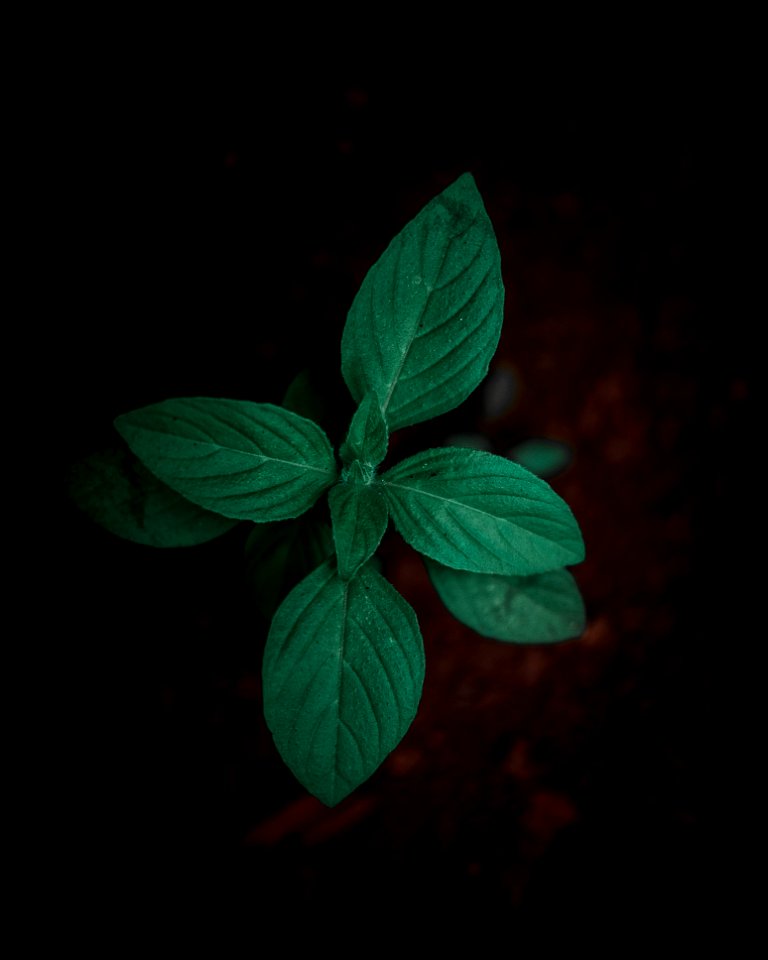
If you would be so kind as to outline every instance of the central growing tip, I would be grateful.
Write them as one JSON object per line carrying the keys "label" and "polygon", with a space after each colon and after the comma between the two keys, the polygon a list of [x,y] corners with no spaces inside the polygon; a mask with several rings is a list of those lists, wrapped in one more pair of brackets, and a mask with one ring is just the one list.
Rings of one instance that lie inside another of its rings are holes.
{"label": "central growing tip", "polygon": [[375,465],[362,461],[356,459],[342,469],[341,478],[342,482],[348,482],[369,485],[373,482],[375,475]]}

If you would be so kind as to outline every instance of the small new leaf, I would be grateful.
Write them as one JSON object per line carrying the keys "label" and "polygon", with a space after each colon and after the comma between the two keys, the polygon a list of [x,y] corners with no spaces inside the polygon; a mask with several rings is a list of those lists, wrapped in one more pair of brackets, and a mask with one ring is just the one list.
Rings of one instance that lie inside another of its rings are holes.
{"label": "small new leaf", "polygon": [[344,472],[342,481],[331,488],[328,495],[333,527],[333,533],[338,561],[338,572],[342,579],[350,579],[373,554],[379,545],[388,525],[387,504],[380,484],[367,482],[360,462],[356,461]]}
{"label": "small new leaf", "polygon": [[363,399],[353,417],[347,437],[340,449],[341,460],[346,464],[359,460],[374,467],[379,465],[386,455],[388,442],[388,431],[376,394],[369,393]]}
{"label": "small new leaf", "polygon": [[577,637],[583,632],[586,622],[584,604],[575,580],[567,570],[562,569],[525,577],[482,574],[452,569],[427,559],[426,564],[431,580],[447,609],[460,621],[483,636],[503,641],[522,643],[551,643]]}
{"label": "small new leaf", "polygon": [[324,388],[326,384],[319,382],[321,378],[316,372],[305,369],[295,376],[288,386],[283,397],[281,406],[288,410],[314,422],[327,432],[332,425],[332,419],[327,396]]}
{"label": "small new leaf", "polygon": [[490,453],[460,448],[440,448],[426,451],[409,458],[380,477],[394,524],[406,541],[424,555],[453,568],[477,572],[524,576],[540,573],[581,562],[584,557],[584,546],[579,528],[568,506],[546,483],[515,463]]}
{"label": "small new leaf", "polygon": [[472,175],[465,173],[427,205],[395,238],[367,274],[350,308],[342,339],[342,373],[354,399],[359,403],[368,392],[375,392],[390,430],[424,421],[459,405],[483,380],[499,339],[502,321],[504,292],[500,267],[500,256],[494,232]]}
{"label": "small new leaf", "polygon": [[69,481],[69,491],[75,503],[94,521],[112,533],[137,543],[158,547],[178,547],[198,545],[220,536],[232,528],[237,521],[203,509],[174,491],[146,469],[138,459],[125,448],[115,447],[95,453],[74,465]]}
{"label": "small new leaf", "polygon": [[280,754],[299,781],[325,804],[334,805],[367,779],[401,740],[416,714],[424,679],[424,655],[422,639],[413,609],[369,563],[350,581],[341,580],[330,561],[313,572],[290,593],[275,615],[265,649],[263,667],[264,713]]}
{"label": "small new leaf", "polygon": [[296,517],[308,509],[336,478],[336,467],[330,443],[319,425],[275,405],[223,399],[187,398],[164,401],[118,417],[114,424],[133,451],[158,478],[192,502],[227,517],[262,522]]}

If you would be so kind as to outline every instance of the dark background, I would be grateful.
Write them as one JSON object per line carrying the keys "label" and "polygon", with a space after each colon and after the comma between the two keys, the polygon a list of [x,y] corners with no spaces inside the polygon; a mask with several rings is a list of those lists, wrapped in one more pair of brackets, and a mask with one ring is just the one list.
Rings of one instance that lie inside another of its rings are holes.
{"label": "dark background", "polygon": [[588,560],[574,571],[587,604],[588,626],[583,638],[551,647],[512,647],[478,638],[443,611],[416,555],[391,532],[382,550],[386,574],[416,609],[425,640],[428,671],[420,713],[403,742],[370,780],[332,811],[307,796],[281,763],[262,718],[259,665],[267,630],[243,576],[241,528],[202,548],[162,552],[113,540],[64,502],[55,537],[57,640],[49,659],[58,682],[55,714],[47,731],[54,761],[43,810],[56,828],[49,861],[54,885],[114,930],[172,916],[187,926],[221,910],[260,931],[281,915],[356,918],[387,927],[412,917],[428,929],[587,930],[611,920],[626,930],[708,929],[730,920],[738,846],[734,800],[741,777],[734,754],[735,653],[753,634],[741,597],[742,478],[749,460],[747,318],[721,285],[735,267],[732,229],[742,132],[733,92],[713,69],[682,64],[661,77],[655,68],[582,82],[577,71],[551,79],[546,69],[415,78],[383,72],[208,70],[204,65],[148,75],[137,66],[119,79],[84,76],[60,102],[49,157],[58,189],[52,240],[65,254],[57,289],[61,306],[47,348],[62,469],[107,438],[116,414],[168,396],[209,395],[278,402],[293,376],[308,365],[328,374],[341,428],[352,410],[338,378],[339,341],[347,309],[366,271],[393,236],[433,196],[466,169],[474,174],[499,240],[506,291],[505,325],[493,368],[513,372],[518,388],[514,406],[494,419],[484,415],[481,390],[454,413],[400,435],[398,456],[470,429],[486,434],[499,454],[527,436],[551,436],[573,447],[573,464],[554,482],[584,529]]}

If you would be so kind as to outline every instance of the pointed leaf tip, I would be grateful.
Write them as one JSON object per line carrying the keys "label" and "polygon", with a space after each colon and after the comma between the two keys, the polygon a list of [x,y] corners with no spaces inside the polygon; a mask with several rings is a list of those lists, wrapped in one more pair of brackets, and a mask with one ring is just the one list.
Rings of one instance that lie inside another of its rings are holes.
{"label": "pointed leaf tip", "polygon": [[359,403],[368,391],[376,394],[390,431],[423,421],[458,406],[482,382],[498,343],[503,315],[504,291],[500,266],[500,256],[493,228],[471,174],[464,174],[426,205],[417,216],[404,227],[367,274],[350,308],[342,339],[342,373],[354,399]]}

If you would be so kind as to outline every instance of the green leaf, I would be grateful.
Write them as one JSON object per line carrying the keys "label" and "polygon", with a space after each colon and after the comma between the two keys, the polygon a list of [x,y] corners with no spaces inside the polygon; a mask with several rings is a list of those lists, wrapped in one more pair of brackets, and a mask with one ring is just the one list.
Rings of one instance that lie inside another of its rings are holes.
{"label": "green leaf", "polygon": [[567,570],[562,569],[525,577],[482,574],[452,569],[428,560],[426,564],[431,580],[447,609],[460,621],[483,636],[503,641],[522,643],[549,643],[576,637],[582,633],[586,624],[584,604],[575,580]]}
{"label": "green leaf", "polygon": [[443,448],[425,451],[408,459],[380,476],[394,524],[406,541],[423,554],[450,567],[478,572],[525,576],[581,562],[584,556],[584,546],[578,526],[568,506],[545,482],[511,461],[487,452],[455,448]]}
{"label": "green leaf", "polygon": [[180,547],[201,544],[222,535],[238,522],[203,509],[178,494],[155,477],[126,449],[115,447],[105,449],[93,454],[74,465],[69,478],[69,493],[74,501],[90,518],[113,534],[137,543],[158,547]]}
{"label": "green leaf", "polygon": [[343,463],[348,464],[357,459],[374,467],[381,463],[387,453],[388,431],[376,395],[370,393],[365,396],[354,414],[346,440],[339,450]]}
{"label": "green leaf", "polygon": [[417,711],[424,678],[423,644],[414,611],[389,583],[368,564],[351,580],[343,581],[328,562],[305,579],[287,597],[274,618],[265,649],[263,668],[264,713],[277,747],[290,769],[304,786],[327,805],[335,805],[369,777],[404,736]]}
{"label": "green leaf", "polygon": [[330,443],[321,429],[309,420],[274,405],[222,399],[186,398],[164,401],[118,417],[116,427],[134,452],[157,477],[194,503],[225,516],[261,522],[295,517],[307,510],[336,478],[336,467]]}
{"label": "green leaf", "polygon": [[509,457],[539,477],[546,478],[554,476],[566,468],[572,459],[572,453],[567,444],[544,438],[533,438],[516,445],[510,452]]}
{"label": "green leaf", "polygon": [[318,514],[316,508],[296,519],[255,525],[245,544],[247,581],[253,586],[258,606],[265,618],[271,619],[282,601],[294,586],[326,560],[333,556],[334,548],[331,528]]}
{"label": "green leaf", "polygon": [[372,484],[359,461],[354,461],[352,465],[343,472],[343,480],[330,489],[328,496],[332,519],[334,540],[338,559],[338,571],[343,580],[350,579],[356,572],[373,554],[381,541],[388,523],[388,513],[386,501],[380,484]]}
{"label": "green leaf", "polygon": [[498,342],[502,323],[504,294],[498,248],[493,230],[472,176],[465,173],[425,207],[396,237],[367,274],[350,308],[342,338],[342,373],[355,401],[360,402],[367,392],[375,392],[390,430],[424,421],[459,405],[483,380]]}

